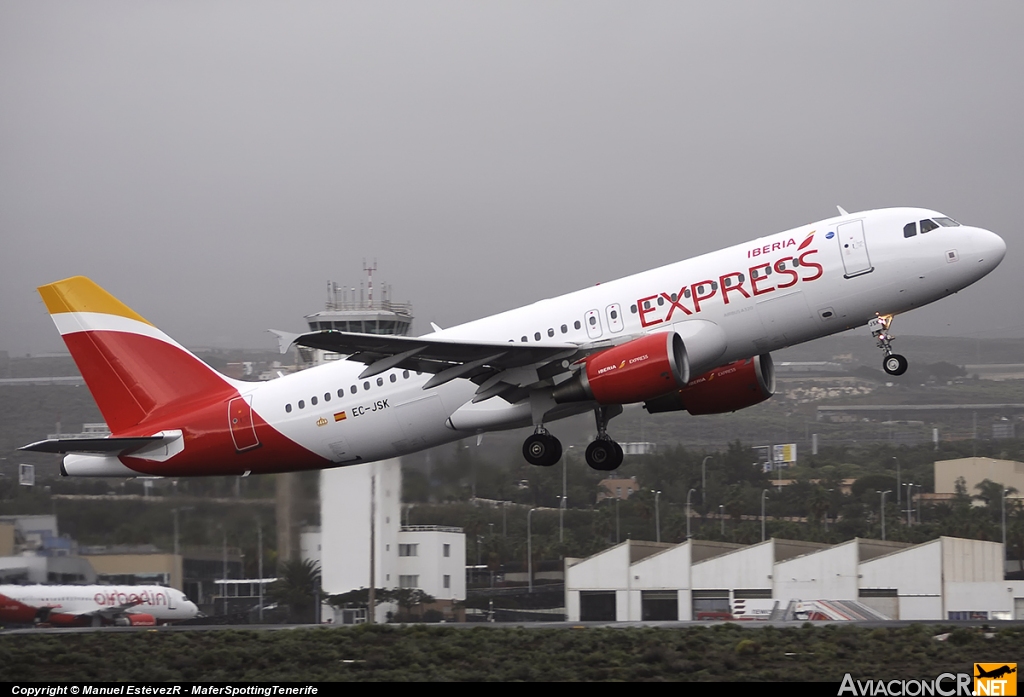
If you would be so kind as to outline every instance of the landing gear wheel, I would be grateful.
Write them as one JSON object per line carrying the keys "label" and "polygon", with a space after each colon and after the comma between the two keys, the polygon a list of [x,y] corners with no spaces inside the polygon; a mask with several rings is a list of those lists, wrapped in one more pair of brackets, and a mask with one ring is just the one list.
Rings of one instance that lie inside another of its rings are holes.
{"label": "landing gear wheel", "polygon": [[594,469],[600,471],[611,471],[616,469],[621,465],[623,458],[622,448],[616,442],[609,439],[599,439],[592,442],[586,449],[586,460],[589,466]]}
{"label": "landing gear wheel", "polygon": [[908,367],[908,361],[904,356],[897,354],[890,354],[883,360],[883,367],[886,373],[890,375],[897,376],[904,374]]}
{"label": "landing gear wheel", "polygon": [[523,455],[527,462],[533,465],[548,467],[558,462],[562,455],[562,447],[560,441],[552,435],[537,433],[527,438],[523,446]]}

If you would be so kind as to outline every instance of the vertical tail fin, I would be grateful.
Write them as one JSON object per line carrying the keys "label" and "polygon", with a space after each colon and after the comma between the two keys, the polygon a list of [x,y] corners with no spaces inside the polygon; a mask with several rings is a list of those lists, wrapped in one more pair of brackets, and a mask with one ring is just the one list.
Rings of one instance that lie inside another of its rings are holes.
{"label": "vertical tail fin", "polygon": [[38,290],[109,427],[115,435],[152,417],[186,405],[235,392],[230,382],[90,279],[78,276],[41,286]]}

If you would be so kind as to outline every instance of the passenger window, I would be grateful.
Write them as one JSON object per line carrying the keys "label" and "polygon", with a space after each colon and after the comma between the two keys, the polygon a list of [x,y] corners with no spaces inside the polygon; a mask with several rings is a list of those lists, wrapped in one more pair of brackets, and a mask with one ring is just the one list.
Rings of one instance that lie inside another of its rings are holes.
{"label": "passenger window", "polygon": [[299,409],[304,409],[305,404],[303,400],[299,400],[297,404]]}
{"label": "passenger window", "polygon": [[903,230],[904,238],[909,238],[917,235],[917,222],[911,222],[904,226]]}
{"label": "passenger window", "polygon": [[363,385],[363,389],[365,390],[369,390],[370,389],[370,385],[369,381],[365,381]]}
{"label": "passenger window", "polygon": [[553,328],[549,328],[547,331],[547,333],[549,337],[553,337],[555,333]]}
{"label": "passenger window", "polygon": [[535,334],[534,336],[536,341],[540,341],[541,340],[541,336],[540,332],[535,332]]}
{"label": "passenger window", "polygon": [[344,396],[344,390],[343,388],[339,388],[337,392],[337,394],[339,398],[343,398]]}
{"label": "passenger window", "polygon": [[285,409],[286,413],[290,413],[292,410],[292,405],[290,404],[286,404]]}
{"label": "passenger window", "polygon": [[630,309],[632,314],[636,314],[638,310],[637,305],[633,304]]}
{"label": "passenger window", "polygon": [[924,234],[940,227],[930,219],[920,220],[920,230],[921,234]]}
{"label": "passenger window", "polygon": [[565,334],[568,330],[567,325],[563,324],[560,326],[561,333]]}
{"label": "passenger window", "polygon": [[389,377],[390,378],[390,382],[394,383],[397,381],[397,377],[396,375],[392,373]]}
{"label": "passenger window", "polygon": [[331,399],[331,394],[329,393],[325,393],[324,396],[324,400],[325,402],[329,402]]}
{"label": "passenger window", "polygon": [[350,388],[350,390],[351,394],[355,395],[357,392],[357,387],[356,385],[352,385]]}
{"label": "passenger window", "polygon": [[577,330],[581,329],[581,322],[578,320],[574,322],[574,328]]}
{"label": "passenger window", "polygon": [[313,406],[317,405],[318,401],[317,397],[316,396],[312,396],[310,402],[311,400],[311,405]]}
{"label": "passenger window", "polygon": [[591,326],[595,326],[597,324],[597,320],[595,316],[591,315],[589,319],[589,322]]}
{"label": "passenger window", "polygon": [[410,375],[409,371],[408,370],[404,370],[403,373],[403,377],[404,379],[408,379]]}
{"label": "passenger window", "polygon": [[659,295],[657,299],[657,303],[659,307],[664,305],[664,297],[660,295]]}
{"label": "passenger window", "polygon": [[526,343],[528,340],[527,335],[526,337],[525,335],[521,337],[521,342]]}
{"label": "passenger window", "polygon": [[382,386],[383,384],[383,378],[378,377],[376,381],[376,382],[378,386]]}

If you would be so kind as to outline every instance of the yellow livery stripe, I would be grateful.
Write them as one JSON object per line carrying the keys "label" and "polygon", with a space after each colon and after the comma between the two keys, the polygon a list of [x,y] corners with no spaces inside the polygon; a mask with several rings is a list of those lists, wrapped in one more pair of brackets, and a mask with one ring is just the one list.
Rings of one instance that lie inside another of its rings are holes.
{"label": "yellow livery stripe", "polygon": [[51,315],[73,312],[87,312],[114,315],[136,320],[146,324],[153,325],[91,280],[82,276],[76,276],[39,287],[38,291]]}

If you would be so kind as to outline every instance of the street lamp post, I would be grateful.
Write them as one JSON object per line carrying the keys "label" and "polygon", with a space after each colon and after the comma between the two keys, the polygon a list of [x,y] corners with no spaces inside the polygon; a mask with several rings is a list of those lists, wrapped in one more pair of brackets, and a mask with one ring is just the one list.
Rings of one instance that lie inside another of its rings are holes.
{"label": "street lamp post", "polygon": [[615,514],[616,536],[616,543],[618,544],[620,541],[619,513],[619,499],[617,495],[614,500],[615,500]]}
{"label": "street lamp post", "polygon": [[719,507],[720,515],[720,519],[721,533],[724,538],[725,532],[724,504],[720,504]]}
{"label": "street lamp post", "polygon": [[258,565],[259,587],[259,619],[262,624],[263,620],[264,600],[263,565],[263,551],[262,528],[261,522],[257,518],[258,546]]}
{"label": "street lamp post", "polygon": [[766,538],[766,524],[765,505],[766,497],[768,490],[763,488],[761,498],[761,541],[764,542]]}
{"label": "street lamp post", "polygon": [[690,497],[692,493],[696,491],[696,490],[692,488],[687,492],[686,505],[686,523],[687,527],[686,538],[687,540],[691,539],[691,506]]}
{"label": "street lamp post", "polygon": [[530,509],[528,513],[528,592],[532,594],[533,588],[532,559],[532,525],[531,521],[532,513],[537,509]]}
{"label": "street lamp post", "polygon": [[905,485],[907,488],[907,507],[906,511],[907,515],[907,525],[910,526],[912,525],[912,513],[913,509],[912,504],[912,487],[917,486],[913,483],[909,482]]}
{"label": "street lamp post", "polygon": [[660,542],[660,521],[659,498],[662,491],[654,491],[655,497],[656,519],[656,542]]}
{"label": "street lamp post", "polygon": [[1003,563],[1005,566],[1006,546],[1007,536],[1005,503],[1009,490],[1005,488],[1002,489],[1001,504],[1001,523],[1003,552]]}
{"label": "street lamp post", "polygon": [[881,506],[880,510],[881,524],[881,537],[882,541],[886,541],[885,516],[885,510],[884,506],[885,498],[886,494],[891,493],[891,490],[888,490],[880,492],[881,496]]}
{"label": "street lamp post", "polygon": [[559,541],[561,544],[564,540],[563,530],[564,522],[564,515],[566,504],[566,497],[567,496],[564,495],[556,497],[560,499],[559,508]]}
{"label": "street lamp post", "polygon": [[702,501],[701,499],[702,506],[706,505],[706,462],[713,456],[709,455],[703,458],[701,468],[702,466],[702,477],[701,482],[702,486],[701,491]]}
{"label": "street lamp post", "polygon": [[898,512],[901,502],[901,482],[900,467],[900,463],[897,457],[893,455],[892,459],[896,462],[897,476],[897,510]]}

